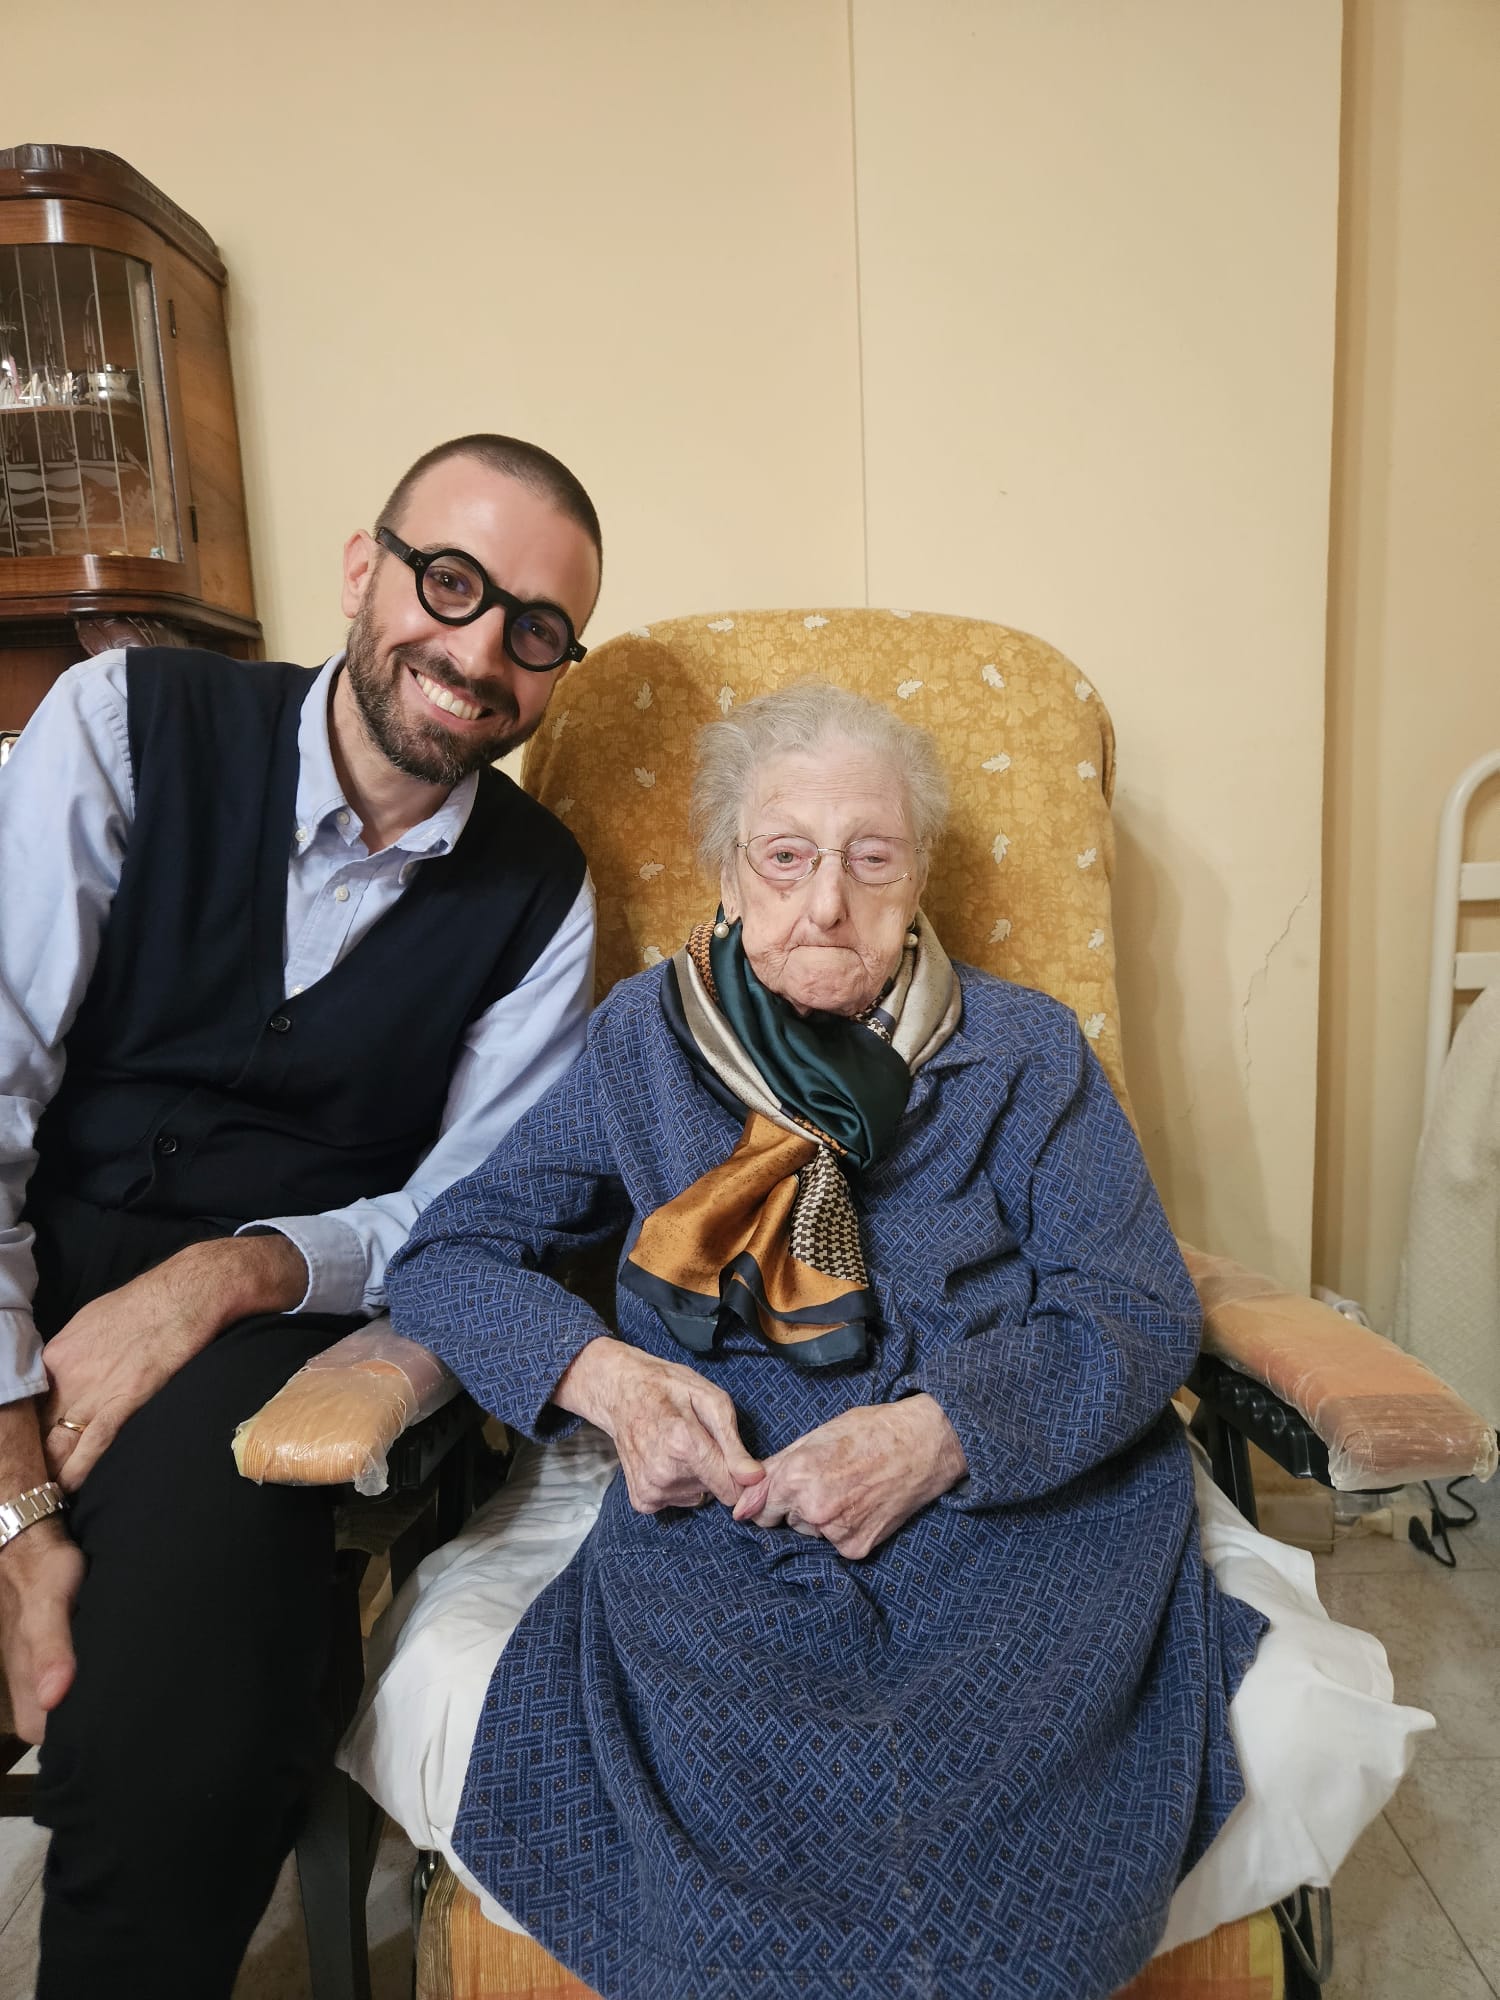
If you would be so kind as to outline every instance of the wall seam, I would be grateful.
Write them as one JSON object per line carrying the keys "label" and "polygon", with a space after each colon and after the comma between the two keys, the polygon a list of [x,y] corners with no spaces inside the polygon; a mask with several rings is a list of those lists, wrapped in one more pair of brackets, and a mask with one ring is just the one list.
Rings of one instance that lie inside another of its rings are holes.
{"label": "wall seam", "polygon": [[1373,542],[1369,502],[1365,497],[1372,330],[1380,308],[1372,286],[1373,215],[1380,193],[1375,136],[1382,113],[1394,116],[1394,107],[1381,104],[1373,15],[1362,0],[1347,0],[1342,18],[1333,411],[1326,630],[1322,834],[1323,890],[1318,972],[1318,1023],[1311,1248],[1313,1280],[1370,1304],[1370,1262],[1363,1237],[1370,1212],[1371,1173],[1356,1138],[1357,1058],[1354,939],[1375,913],[1359,910],[1353,844],[1358,830],[1356,778],[1362,698],[1360,669],[1371,639],[1361,625],[1360,562],[1383,565],[1384,547]]}
{"label": "wall seam", "polygon": [[855,82],[855,0],[846,0],[850,127],[851,203],[853,238],[853,266],[856,327],[856,364],[859,440],[860,519],[862,562],[862,597],[866,609],[870,604],[870,523],[864,337],[864,296],[863,292],[858,160],[857,97]]}

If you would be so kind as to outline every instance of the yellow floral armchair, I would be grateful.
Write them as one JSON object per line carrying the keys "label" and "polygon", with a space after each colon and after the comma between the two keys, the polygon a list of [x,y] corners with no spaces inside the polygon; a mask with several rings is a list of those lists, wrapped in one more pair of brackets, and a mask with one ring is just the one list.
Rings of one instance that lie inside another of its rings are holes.
{"label": "yellow floral armchair", "polygon": [[[1115,1090],[1129,1110],[1120,1039],[1111,904],[1114,739],[1109,717],[1091,681],[1043,641],[995,624],[941,615],[835,609],[698,616],[642,628],[605,643],[563,684],[526,756],[525,785],[568,824],[587,852],[599,897],[598,992],[669,955],[713,908],[714,892],[695,861],[687,816],[694,737],[705,722],[759,693],[806,678],[834,679],[932,731],[946,755],[954,795],[949,829],[924,906],[951,956],[1052,994],[1072,1007]],[[1245,1435],[1253,1435],[1291,1468],[1349,1487],[1393,1485],[1414,1477],[1494,1470],[1494,1437],[1444,1385],[1381,1339],[1220,1259],[1188,1253],[1207,1310],[1200,1424],[1220,1482],[1253,1518]],[[581,1997],[585,1991],[530,1942],[486,1924],[475,1899],[441,1866],[425,1906],[419,1947],[418,2000],[513,2000],[517,1994]],[[1315,1993],[1313,1928],[1305,1908],[1285,1921],[1266,1911],[1158,1958],[1128,1989],[1133,2000],[1172,2000],[1189,1994],[1248,2000]],[[328,1449],[308,1460],[295,1381],[257,1420],[260,1476],[346,1478],[389,1441],[363,1421],[321,1434]],[[407,1419],[397,1397],[386,1427],[393,1433]],[[1302,1950],[1282,1940],[1296,1926]]]}

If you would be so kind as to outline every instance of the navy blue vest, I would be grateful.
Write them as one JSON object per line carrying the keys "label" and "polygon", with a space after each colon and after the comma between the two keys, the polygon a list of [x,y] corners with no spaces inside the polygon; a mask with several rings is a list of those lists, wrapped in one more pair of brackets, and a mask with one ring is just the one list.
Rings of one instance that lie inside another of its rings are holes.
{"label": "navy blue vest", "polygon": [[29,1210],[44,1210],[50,1189],[105,1207],[234,1223],[266,1215],[315,1213],[403,1185],[435,1137],[465,1027],[524,978],[574,902],[584,877],[584,857],[566,828],[498,771],[482,769],[472,815],[451,853],[421,862],[405,892],[328,975],[292,998],[283,995],[285,904],[299,770],[297,728],[314,673],[285,663],[242,663],[193,650],[141,649],[127,656],[128,714],[136,812],[98,963],[67,1041],[64,1081],[40,1122]]}

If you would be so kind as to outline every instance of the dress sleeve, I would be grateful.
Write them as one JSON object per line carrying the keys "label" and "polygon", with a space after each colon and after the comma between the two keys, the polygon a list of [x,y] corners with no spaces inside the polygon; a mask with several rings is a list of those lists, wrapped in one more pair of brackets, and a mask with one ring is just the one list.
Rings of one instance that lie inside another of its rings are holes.
{"label": "dress sleeve", "polygon": [[599,1057],[608,1003],[595,1016],[585,1051],[576,1064],[521,1118],[479,1168],[446,1188],[420,1215],[410,1237],[386,1267],[386,1292],[395,1329],[439,1355],[483,1407],[529,1438],[556,1438],[576,1427],[577,1421],[550,1404],[551,1391],[585,1343],[611,1330],[592,1309],[546,1272],[605,1242],[623,1227],[630,1212],[606,1129]]}
{"label": "dress sleeve", "polygon": [[1034,1499],[1093,1469],[1149,1429],[1185,1379],[1197,1354],[1201,1323],[1196,1297],[1135,1136],[1098,1064],[1071,1019],[1054,1042],[1024,1062],[990,1147],[990,1174],[1031,1273],[1033,1297],[1022,1321],[997,1320],[923,1363],[914,1384],[932,1395],[953,1424],[968,1460],[969,1475],[948,1497],[949,1504],[979,1509]]}

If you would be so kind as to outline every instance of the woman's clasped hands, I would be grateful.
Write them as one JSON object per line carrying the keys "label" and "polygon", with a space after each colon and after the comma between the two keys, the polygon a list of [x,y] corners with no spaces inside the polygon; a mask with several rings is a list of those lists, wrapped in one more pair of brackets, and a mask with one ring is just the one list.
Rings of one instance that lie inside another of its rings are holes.
{"label": "woman's clasped hands", "polygon": [[641,1513],[697,1506],[712,1498],[732,1510],[736,1519],[825,1539],[850,1560],[868,1556],[911,1516],[966,1477],[967,1466],[960,1442],[940,1406],[928,1395],[848,1410],[760,1462],[742,1444],[732,1400],[691,1367],[661,1360],[612,1337],[600,1336],[583,1348],[554,1390],[553,1402],[603,1429],[616,1445],[632,1506]]}
{"label": "woman's clasped hands", "polygon": [[689,1367],[660,1360],[608,1335],[589,1341],[563,1375],[552,1395],[554,1404],[593,1423],[614,1441],[633,1508],[642,1513],[697,1506],[711,1497],[732,1508],[763,1476],[763,1467],[747,1452],[739,1436],[734,1406],[729,1397]]}

